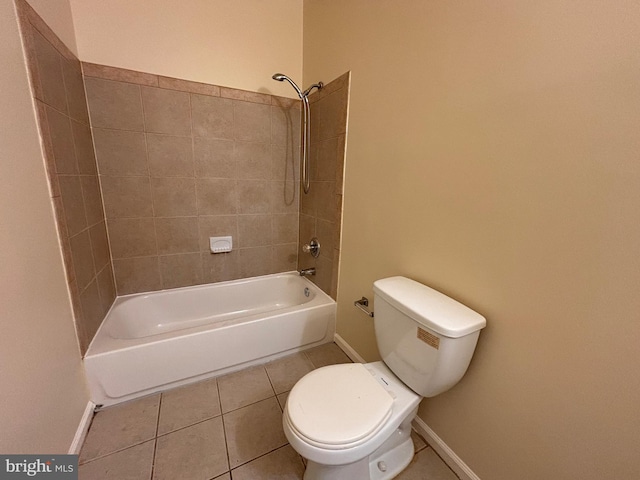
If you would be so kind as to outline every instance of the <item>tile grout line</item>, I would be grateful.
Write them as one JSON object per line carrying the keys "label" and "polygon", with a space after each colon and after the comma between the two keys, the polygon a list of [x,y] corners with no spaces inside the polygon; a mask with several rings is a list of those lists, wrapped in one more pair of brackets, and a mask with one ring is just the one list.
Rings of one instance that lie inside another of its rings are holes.
{"label": "tile grout line", "polygon": [[223,433],[225,443],[225,447],[227,463],[227,470],[231,478],[231,467],[229,455],[229,451],[227,437],[225,424],[224,419],[224,415],[222,412],[222,405],[220,392],[219,383],[216,378],[216,388],[218,395],[218,401],[220,408],[220,414]]}
{"label": "tile grout line", "polygon": [[156,421],[156,425],[155,434],[153,441],[154,441],[154,446],[151,466],[151,470],[149,480],[152,480],[154,475],[156,456],[157,452],[158,438],[159,425],[162,406],[163,399],[164,395],[162,392],[160,395],[158,409],[158,413]]}

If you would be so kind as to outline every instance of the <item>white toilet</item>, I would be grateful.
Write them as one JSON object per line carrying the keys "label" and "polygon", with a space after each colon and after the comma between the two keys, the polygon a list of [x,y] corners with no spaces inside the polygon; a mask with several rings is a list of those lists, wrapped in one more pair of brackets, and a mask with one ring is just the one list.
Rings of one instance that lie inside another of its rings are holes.
{"label": "white toilet", "polygon": [[290,392],[283,415],[284,431],[292,447],[308,461],[304,480],[332,480],[391,479],[400,473],[411,461],[414,451],[410,436],[411,423],[417,412],[419,402],[424,397],[432,397],[449,389],[459,381],[467,370],[481,330],[486,324],[484,317],[456,301],[424,285],[403,277],[391,277],[374,282],[375,313],[374,322],[378,348],[384,361],[365,364],[339,364],[316,369],[300,379]]}

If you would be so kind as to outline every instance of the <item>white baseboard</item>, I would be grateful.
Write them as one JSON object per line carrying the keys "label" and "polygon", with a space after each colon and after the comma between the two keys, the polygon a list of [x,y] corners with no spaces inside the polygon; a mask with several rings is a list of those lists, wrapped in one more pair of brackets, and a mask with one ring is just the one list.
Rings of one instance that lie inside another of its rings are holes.
{"label": "white baseboard", "polygon": [[456,474],[462,480],[481,480],[464,462],[421,418],[416,417],[413,422],[413,427],[418,434],[422,435],[427,442],[442,459]]}
{"label": "white baseboard", "polygon": [[68,452],[70,454],[79,454],[87,434],[94,414],[95,404],[89,401],[82,416],[75,435]]}
{"label": "white baseboard", "polygon": [[334,340],[337,345],[348,355],[351,360],[357,363],[367,363],[340,335],[339,335],[336,333],[334,336]]}

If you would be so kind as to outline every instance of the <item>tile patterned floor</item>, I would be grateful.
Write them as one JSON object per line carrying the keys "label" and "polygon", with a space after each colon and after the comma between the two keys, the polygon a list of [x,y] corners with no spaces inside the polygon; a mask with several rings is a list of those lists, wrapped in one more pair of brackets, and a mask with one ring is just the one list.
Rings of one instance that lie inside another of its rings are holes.
{"label": "tile patterned floor", "polygon": [[[80,454],[79,476],[81,480],[221,480],[303,479],[304,466],[302,458],[289,446],[282,430],[282,409],[289,391],[299,378],[315,368],[331,364],[351,362],[348,358],[333,342],[259,366],[246,369],[235,373],[167,391],[104,409],[95,415]],[[414,432],[413,439],[417,453],[410,466],[396,478],[403,480],[457,480],[456,476],[425,442]]]}

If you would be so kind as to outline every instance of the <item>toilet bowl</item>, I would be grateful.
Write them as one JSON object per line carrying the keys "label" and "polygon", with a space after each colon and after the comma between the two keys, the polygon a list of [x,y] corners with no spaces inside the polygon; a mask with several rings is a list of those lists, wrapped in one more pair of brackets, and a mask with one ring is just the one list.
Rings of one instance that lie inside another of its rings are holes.
{"label": "toilet bowl", "polygon": [[376,340],[383,361],[365,364],[344,364],[328,366],[312,371],[299,380],[289,394],[283,415],[283,430],[292,447],[307,460],[304,480],[388,480],[399,474],[411,461],[414,451],[410,435],[412,422],[422,398],[437,395],[451,388],[462,378],[470,362],[481,330],[486,324],[484,317],[454,300],[424,285],[403,277],[392,277],[374,282],[375,315],[374,320]]}
{"label": "toilet bowl", "polygon": [[[421,397],[406,386],[381,361],[367,364],[343,364],[324,367],[311,372],[295,385],[288,397],[283,416],[283,428],[290,445],[308,461],[304,479],[325,480],[372,478],[379,480],[392,478],[409,464],[413,456],[413,444],[410,437],[411,423],[416,414]],[[377,476],[370,476],[370,471],[375,471]],[[394,457],[389,461],[385,461],[386,456]]]}

